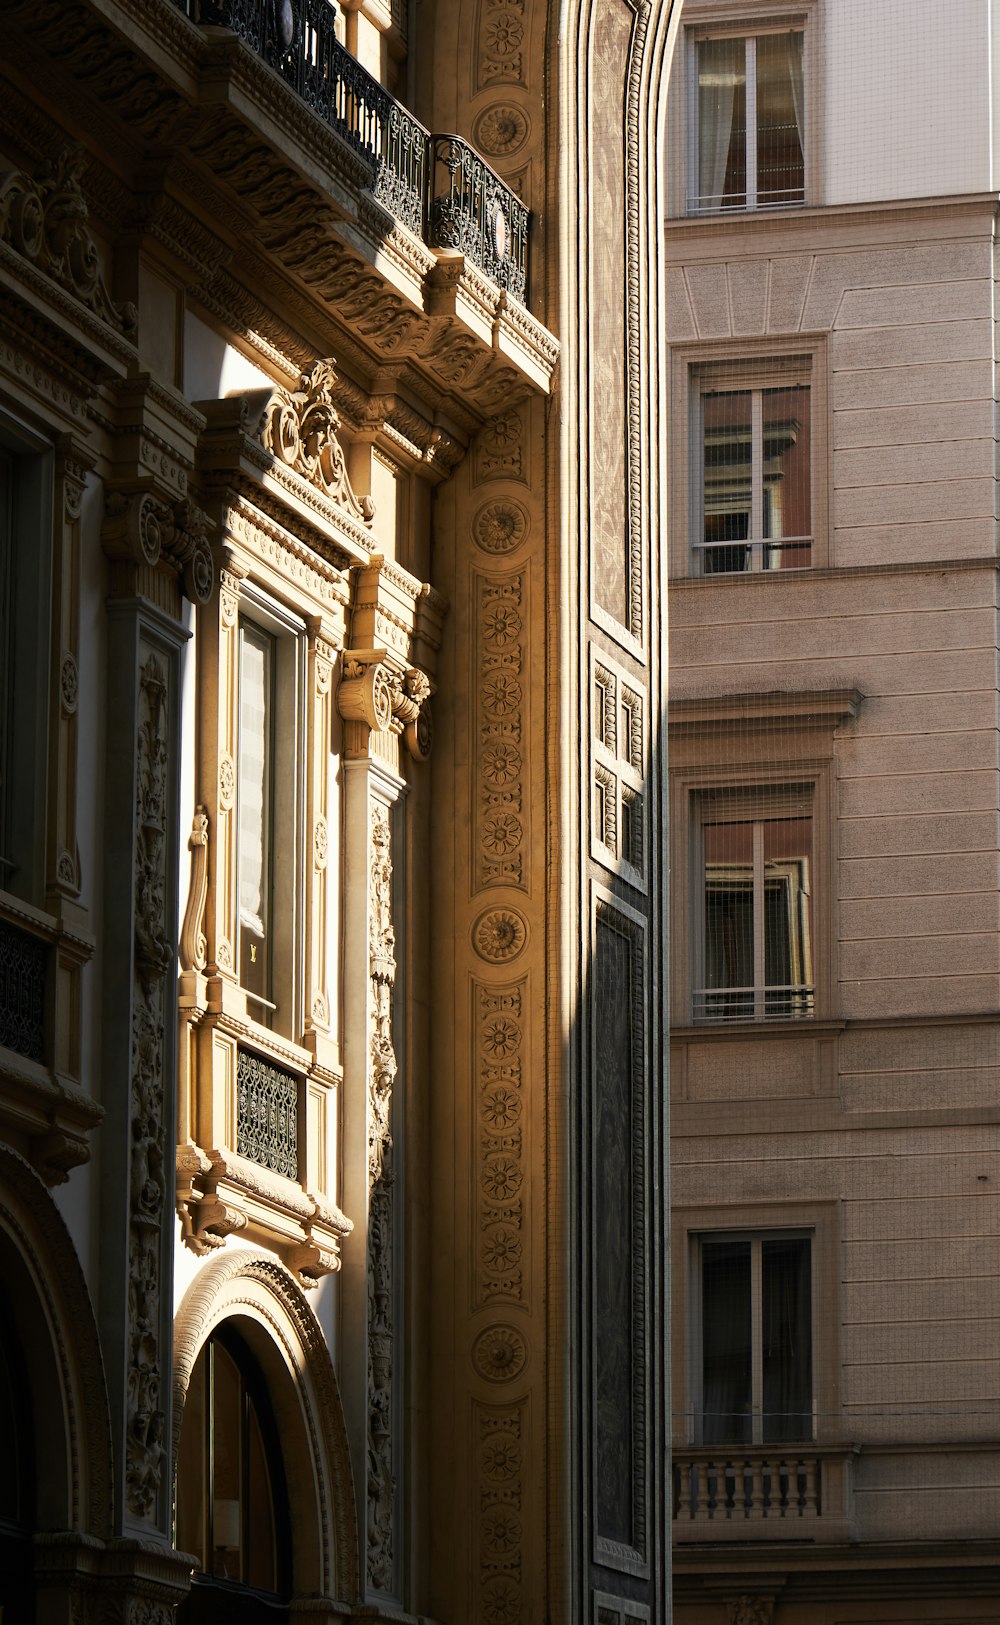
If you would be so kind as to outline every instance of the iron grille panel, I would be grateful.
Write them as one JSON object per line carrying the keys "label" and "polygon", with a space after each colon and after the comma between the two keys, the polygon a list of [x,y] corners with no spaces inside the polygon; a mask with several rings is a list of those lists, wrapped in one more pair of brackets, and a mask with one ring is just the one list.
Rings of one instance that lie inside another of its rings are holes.
{"label": "iron grille panel", "polygon": [[247,1159],[289,1178],[299,1177],[297,1132],[299,1079],[249,1051],[239,1049],[237,1067],[237,1153]]}
{"label": "iron grille panel", "polygon": [[44,1022],[45,984],[48,953],[46,945],[30,934],[6,922],[0,922],[0,1044],[29,1059],[43,1061],[45,1045]]}

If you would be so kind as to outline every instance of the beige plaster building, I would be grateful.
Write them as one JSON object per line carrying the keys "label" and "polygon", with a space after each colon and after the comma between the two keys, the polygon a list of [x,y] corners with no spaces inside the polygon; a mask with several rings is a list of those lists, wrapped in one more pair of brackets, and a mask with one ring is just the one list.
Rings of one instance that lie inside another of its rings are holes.
{"label": "beige plaster building", "polygon": [[970,3],[684,0],[670,90],[667,245],[669,412],[673,1504],[675,1617],[686,1625],[994,1619],[1000,1592],[998,1406],[998,831],[995,7]]}
{"label": "beige plaster building", "polygon": [[663,128],[672,7],[605,0],[547,8],[537,0],[3,0],[0,4],[0,1453],[0,1597],[5,1625],[164,1625],[164,1621],[426,1619],[447,1625],[664,1620],[669,1610],[665,1253],[664,787],[658,729],[664,665],[662,274]]}

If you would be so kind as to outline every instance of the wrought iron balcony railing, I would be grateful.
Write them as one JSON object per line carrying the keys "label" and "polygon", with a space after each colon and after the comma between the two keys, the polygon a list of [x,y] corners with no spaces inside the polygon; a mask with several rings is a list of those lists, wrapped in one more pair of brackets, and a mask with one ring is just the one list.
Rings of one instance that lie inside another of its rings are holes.
{"label": "wrought iron balcony railing", "polygon": [[527,282],[528,209],[471,146],[455,136],[432,136],[346,49],[335,34],[336,9],[330,0],[175,0],[194,22],[228,27],[291,86],[306,104],[372,166],[372,194],[392,216],[431,246],[458,249],[487,276],[520,302],[524,302]]}

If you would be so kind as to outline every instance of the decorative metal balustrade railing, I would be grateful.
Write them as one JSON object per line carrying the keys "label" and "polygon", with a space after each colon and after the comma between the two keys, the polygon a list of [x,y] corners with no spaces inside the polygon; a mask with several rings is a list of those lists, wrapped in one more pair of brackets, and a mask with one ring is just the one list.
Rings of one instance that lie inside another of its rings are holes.
{"label": "decorative metal balustrade railing", "polygon": [[247,1159],[293,1180],[299,1179],[298,1130],[299,1079],[293,1074],[288,1073],[249,1051],[239,1048],[237,1064],[237,1153]]}
{"label": "decorative metal balustrade railing", "polygon": [[372,194],[392,216],[432,246],[460,249],[470,261],[518,301],[524,302],[527,283],[528,209],[470,146],[454,136],[433,136],[348,52],[335,34],[336,9],[329,0],[175,0],[181,9],[198,24],[227,26],[290,85],[306,104],[372,166]]}
{"label": "decorative metal balustrade railing", "polygon": [[0,921],[0,1045],[32,1060],[42,1061],[45,1053],[45,991],[48,951],[46,944],[27,932],[5,921]]}
{"label": "decorative metal balustrade railing", "polygon": [[429,213],[429,233],[433,246],[458,249],[490,278],[520,302],[525,299],[527,271],[528,209],[474,150],[457,136],[433,136],[432,197]]}

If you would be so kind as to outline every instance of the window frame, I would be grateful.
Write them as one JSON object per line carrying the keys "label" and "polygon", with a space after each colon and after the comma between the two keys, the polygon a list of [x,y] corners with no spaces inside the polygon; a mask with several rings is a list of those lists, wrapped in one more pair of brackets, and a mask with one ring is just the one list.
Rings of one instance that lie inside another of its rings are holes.
{"label": "window frame", "polygon": [[[821,45],[823,0],[703,0],[684,0],[684,37],[675,54],[669,95],[671,137],[667,145],[669,211],[671,218],[710,222],[732,222],[750,217],[761,218],[818,206],[823,203],[823,168],[824,92]],[[801,30],[803,34],[804,119],[803,123],[804,201],[751,209],[705,211],[689,208],[689,201],[697,196],[698,142],[697,40],[706,36],[738,38]]]}
{"label": "window frame", "polygon": [[[815,780],[804,783],[729,786],[692,792],[697,811],[692,814],[691,874],[692,948],[692,985],[690,989],[690,1016],[692,1025],[727,1028],[751,1022],[754,1026],[782,1021],[811,1021],[816,1015],[815,960],[815,855],[816,837]],[[714,812],[729,814],[725,821],[749,823],[754,831],[753,886],[754,913],[753,972],[752,994],[755,1013],[743,1020],[697,1014],[697,1001],[718,992],[721,996],[747,990],[727,988],[710,989],[707,985],[707,881],[703,835],[707,824],[724,821],[721,817],[706,819],[704,810],[711,806]],[[756,910],[758,881],[764,886],[763,843],[756,834],[767,824],[793,818],[808,818],[810,827],[810,874],[809,895],[813,900],[810,924],[810,950],[814,979],[793,986],[812,990],[812,1008],[798,1014],[767,1014],[768,993],[780,990],[757,975],[766,976],[763,910]]]}
{"label": "window frame", "polygon": [[[695,1444],[709,1443],[727,1449],[797,1446],[814,1443],[816,1436],[816,1406],[814,1372],[816,1307],[814,1285],[814,1234],[811,1227],[783,1227],[697,1233],[692,1234],[692,1333],[696,1344],[692,1358],[692,1393],[695,1409]],[[704,1327],[705,1283],[705,1245],[730,1241],[748,1243],[750,1248],[751,1315],[751,1438],[747,1441],[732,1439],[705,1441],[705,1350]],[[809,1402],[810,1432],[792,1439],[770,1440],[764,1437],[763,1308],[763,1243],[770,1240],[806,1240],[809,1244]]]}
{"label": "window frame", "polygon": [[[236,875],[234,951],[237,982],[246,1004],[247,1022],[294,1043],[303,1026],[304,944],[302,927],[306,908],[305,840],[304,835],[307,762],[306,704],[307,656],[307,627],[304,619],[272,596],[248,577],[241,582],[237,625],[236,698],[236,795],[234,813]],[[272,688],[270,828],[266,833],[268,884],[272,896],[269,940],[269,996],[262,997],[247,988],[243,979],[239,891],[240,712],[242,699],[242,634],[246,624],[272,639]],[[279,895],[283,901],[280,910],[273,905]]]}
{"label": "window frame", "polygon": [[[673,1288],[672,1367],[676,1381],[672,1439],[676,1448],[701,1446],[701,1247],[704,1240],[720,1240],[740,1236],[764,1238],[791,1234],[809,1235],[811,1243],[812,1371],[813,1438],[795,1442],[817,1446],[839,1442],[842,1430],[840,1410],[840,1349],[842,1324],[840,1270],[840,1205],[837,1201],[790,1201],[773,1203],[687,1204],[672,1209],[672,1266]],[[718,1445],[719,1450],[779,1451],[796,1445],[754,1443],[747,1445]]]}
{"label": "window frame", "polygon": [[[832,415],[827,334],[815,333],[670,345],[669,357],[670,378],[669,459],[671,473],[669,561],[670,580],[702,581],[725,587],[739,581],[775,582],[827,567],[830,561],[832,471]],[[810,396],[810,490],[811,550],[809,564],[775,569],[753,568],[739,571],[702,573],[704,523],[703,448],[702,436],[703,400],[706,393],[789,387],[795,385],[808,387]]]}
{"label": "window frame", "polygon": [[[764,1034],[785,1028],[806,1033],[815,1022],[832,1019],[837,981],[834,837],[835,779],[832,732],[839,721],[854,714],[859,698],[851,694],[842,699],[838,690],[834,697],[838,706],[829,716],[810,716],[809,705],[824,696],[783,696],[789,703],[784,726],[769,728],[770,717],[747,714],[747,726],[741,731],[745,749],[743,763],[684,760],[699,755],[699,731],[712,728],[712,701],[704,702],[706,716],[689,720],[681,715],[671,725],[671,809],[674,882],[671,887],[671,1001],[673,1030],[683,1026],[701,1035],[717,1031]],[[697,915],[699,825],[696,802],[707,793],[781,795],[789,785],[810,786],[813,805],[813,1011],[808,1017],[751,1019],[744,1022],[693,1021],[693,998],[700,966]],[[725,699],[719,702],[719,727],[727,727]],[[798,735],[787,726],[796,717],[806,725]],[[817,753],[826,744],[827,754]]]}

